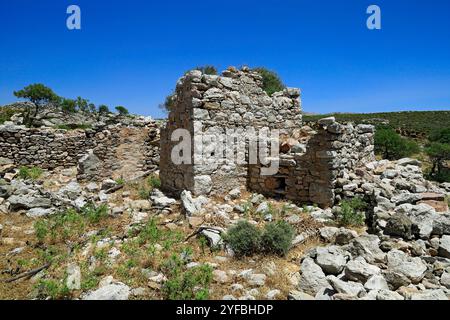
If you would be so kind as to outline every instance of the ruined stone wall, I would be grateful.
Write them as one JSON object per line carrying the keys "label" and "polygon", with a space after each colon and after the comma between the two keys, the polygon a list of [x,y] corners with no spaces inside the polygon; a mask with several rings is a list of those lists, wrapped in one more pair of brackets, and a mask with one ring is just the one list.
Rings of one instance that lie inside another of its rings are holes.
{"label": "ruined stone wall", "polygon": [[[243,133],[250,127],[257,129],[265,127],[272,129],[280,129],[282,133],[289,134],[293,130],[301,126],[300,91],[296,89],[289,89],[276,93],[270,98],[262,89],[262,79],[260,75],[245,68],[238,70],[234,68],[229,68],[220,76],[206,75],[199,71],[191,71],[178,81],[174,103],[170,110],[169,117],[166,127],[161,131],[161,157],[160,174],[163,188],[168,191],[178,193],[184,190],[189,190],[196,194],[221,193],[236,187],[246,182],[248,174],[248,166],[244,164],[236,164],[236,161],[227,161],[223,154],[217,155],[217,145],[224,142],[213,139],[221,135],[230,137],[230,131],[242,137]],[[205,162],[201,163],[194,161],[189,164],[178,165],[172,162],[171,155],[173,147],[179,143],[171,141],[172,133],[178,129],[186,129],[191,135],[191,145],[195,144],[190,153],[191,160],[199,160],[198,155],[203,152]],[[244,158],[248,157],[247,150],[248,141],[244,141],[245,146],[231,152],[236,156],[244,151]],[[199,150],[200,141],[204,147],[203,151]]]}
{"label": "ruined stone wall", "polygon": [[[12,160],[16,166],[34,166],[50,170],[59,167],[68,167],[77,166],[82,158],[91,150],[101,163],[96,171],[92,175],[81,177],[81,180],[98,179],[110,177],[114,171],[119,170],[124,163],[118,159],[120,145],[124,144],[123,137],[127,135],[123,134],[124,126],[111,126],[95,129],[70,131],[38,128],[27,128],[22,126],[8,125],[0,125],[0,157]],[[139,132],[143,136],[139,141],[143,155],[138,164],[140,170],[157,170],[157,165],[159,161],[159,125],[153,123],[146,127],[140,128],[134,128],[135,132],[131,134],[131,138]],[[124,153],[128,153],[131,158],[135,156],[134,151],[125,149]]]}
{"label": "ruined stone wall", "polygon": [[329,207],[342,198],[353,196],[355,190],[351,190],[351,185],[344,186],[341,182],[347,181],[350,175],[354,176],[357,168],[367,163],[375,160],[373,141],[374,126],[360,125],[355,127],[351,124],[342,125],[331,120],[326,120],[318,126],[317,131],[309,140],[304,151],[300,153],[280,154],[280,169],[278,174],[274,176],[262,176],[260,173],[262,165],[251,166],[249,173],[248,188],[271,197],[283,197],[299,203],[313,203],[325,207]]}

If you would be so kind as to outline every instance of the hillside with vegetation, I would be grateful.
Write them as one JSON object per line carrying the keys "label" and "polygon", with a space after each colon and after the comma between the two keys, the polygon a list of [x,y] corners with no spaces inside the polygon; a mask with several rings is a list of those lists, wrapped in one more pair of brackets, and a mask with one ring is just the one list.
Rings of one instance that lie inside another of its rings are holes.
{"label": "hillside with vegetation", "polygon": [[390,128],[398,131],[405,135],[413,137],[424,137],[437,130],[448,128],[450,128],[450,110],[448,111],[411,111],[395,112],[359,114],[360,113],[338,113],[326,115],[304,115],[302,119],[306,122],[316,121],[322,118],[330,116],[334,116],[338,122],[354,122],[358,124],[363,123],[376,125],[378,127]]}

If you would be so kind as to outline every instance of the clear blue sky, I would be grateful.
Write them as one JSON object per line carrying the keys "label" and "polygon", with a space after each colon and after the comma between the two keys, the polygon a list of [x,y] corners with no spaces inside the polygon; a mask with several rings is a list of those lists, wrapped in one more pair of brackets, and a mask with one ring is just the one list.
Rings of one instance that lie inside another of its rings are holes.
{"label": "clear blue sky", "polygon": [[[59,95],[74,98],[80,95],[98,104],[124,105],[134,113],[161,116],[158,105],[173,88],[178,78],[187,70],[198,65],[211,64],[222,70],[231,65],[265,66],[278,72],[288,86],[302,88],[304,110],[310,112],[364,112],[410,110],[450,110],[450,0],[314,0],[294,0],[284,1],[242,0],[150,1],[139,0],[117,1],[89,0],[2,0],[0,4],[0,105],[16,101],[12,92],[30,83],[41,82],[51,87]],[[66,10],[69,4],[80,5],[82,12],[82,31],[69,31],[66,27]],[[371,4],[380,5],[382,12],[382,31],[369,31],[366,27],[366,8]]]}

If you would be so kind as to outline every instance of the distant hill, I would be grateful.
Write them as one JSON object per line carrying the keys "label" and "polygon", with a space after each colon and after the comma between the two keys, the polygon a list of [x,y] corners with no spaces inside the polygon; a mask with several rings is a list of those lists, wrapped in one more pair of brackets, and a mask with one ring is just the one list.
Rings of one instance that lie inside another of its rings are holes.
{"label": "distant hill", "polygon": [[395,129],[403,135],[418,138],[424,137],[434,130],[445,128],[450,128],[450,111],[406,111],[402,112],[376,113],[365,114],[349,113],[340,113],[321,115],[311,115],[305,114],[302,121],[307,122],[316,121],[322,118],[333,116],[340,122],[350,122],[372,124],[378,127],[387,127]]}

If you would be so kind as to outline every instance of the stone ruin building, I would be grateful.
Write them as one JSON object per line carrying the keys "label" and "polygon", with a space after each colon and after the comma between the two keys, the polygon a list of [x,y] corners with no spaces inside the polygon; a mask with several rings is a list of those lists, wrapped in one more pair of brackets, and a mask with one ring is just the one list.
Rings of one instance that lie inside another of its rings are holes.
{"label": "stone ruin building", "polygon": [[[298,203],[313,203],[325,207],[331,206],[342,197],[352,196],[354,190],[344,189],[339,184],[339,178],[345,178],[356,173],[359,166],[374,160],[373,127],[368,125],[338,124],[332,118],[320,120],[315,129],[302,125],[300,89],[288,88],[269,97],[262,87],[262,79],[259,74],[246,68],[239,70],[231,67],[220,76],[202,74],[200,71],[191,71],[178,81],[174,98],[166,126],[161,129],[160,174],[163,190],[176,194],[186,190],[191,191],[194,195],[211,194],[223,194],[242,185],[246,185],[247,189],[272,197],[283,197]],[[268,176],[262,175],[261,170],[266,166],[260,162],[248,165],[248,138],[239,148],[231,151],[236,157],[243,156],[247,162],[243,164],[216,157],[214,145],[219,142],[210,140],[210,136],[226,135],[228,130],[237,134],[245,134],[247,127],[278,129],[282,139],[279,158],[279,169],[277,174]],[[171,158],[173,148],[179,144],[181,140],[172,141],[172,135],[179,129],[185,129],[190,133],[191,145],[190,163],[174,164]],[[197,150],[199,142],[203,142],[203,148],[213,145],[210,157],[196,163]]]}
{"label": "stone ruin building", "polygon": [[[332,119],[322,119],[312,128],[302,124],[300,89],[288,88],[269,97],[263,89],[262,76],[246,68],[239,70],[231,67],[220,76],[208,75],[196,70],[189,72],[178,81],[173,103],[166,123],[162,125],[154,120],[142,123],[137,119],[127,124],[112,124],[84,130],[65,131],[49,128],[27,128],[10,122],[0,126],[0,157],[20,166],[36,166],[47,169],[78,166],[78,181],[100,181],[106,178],[132,178],[146,172],[155,172],[159,168],[163,191],[176,195],[187,189],[195,195],[222,195],[245,184],[248,189],[268,196],[285,198],[300,204],[309,203],[329,207],[344,197],[351,197],[359,191],[342,181],[354,180],[358,173],[358,167],[374,160],[373,134],[374,128],[368,125],[339,124]],[[263,175],[262,170],[268,166],[260,160],[249,163],[249,140],[256,135],[247,128],[258,130],[269,129],[278,129],[281,137],[280,153],[276,160],[279,164],[279,171],[273,175]],[[172,136],[179,129],[185,129],[190,135],[189,163],[175,164],[171,157],[174,147],[178,146],[181,140],[172,141]],[[221,135],[239,143],[236,148],[231,150],[232,158],[217,154],[226,152],[216,148],[222,141],[213,138]],[[197,162],[198,154],[208,155]],[[198,145],[203,145],[204,150],[198,150]],[[246,160],[237,163],[236,159]]]}

